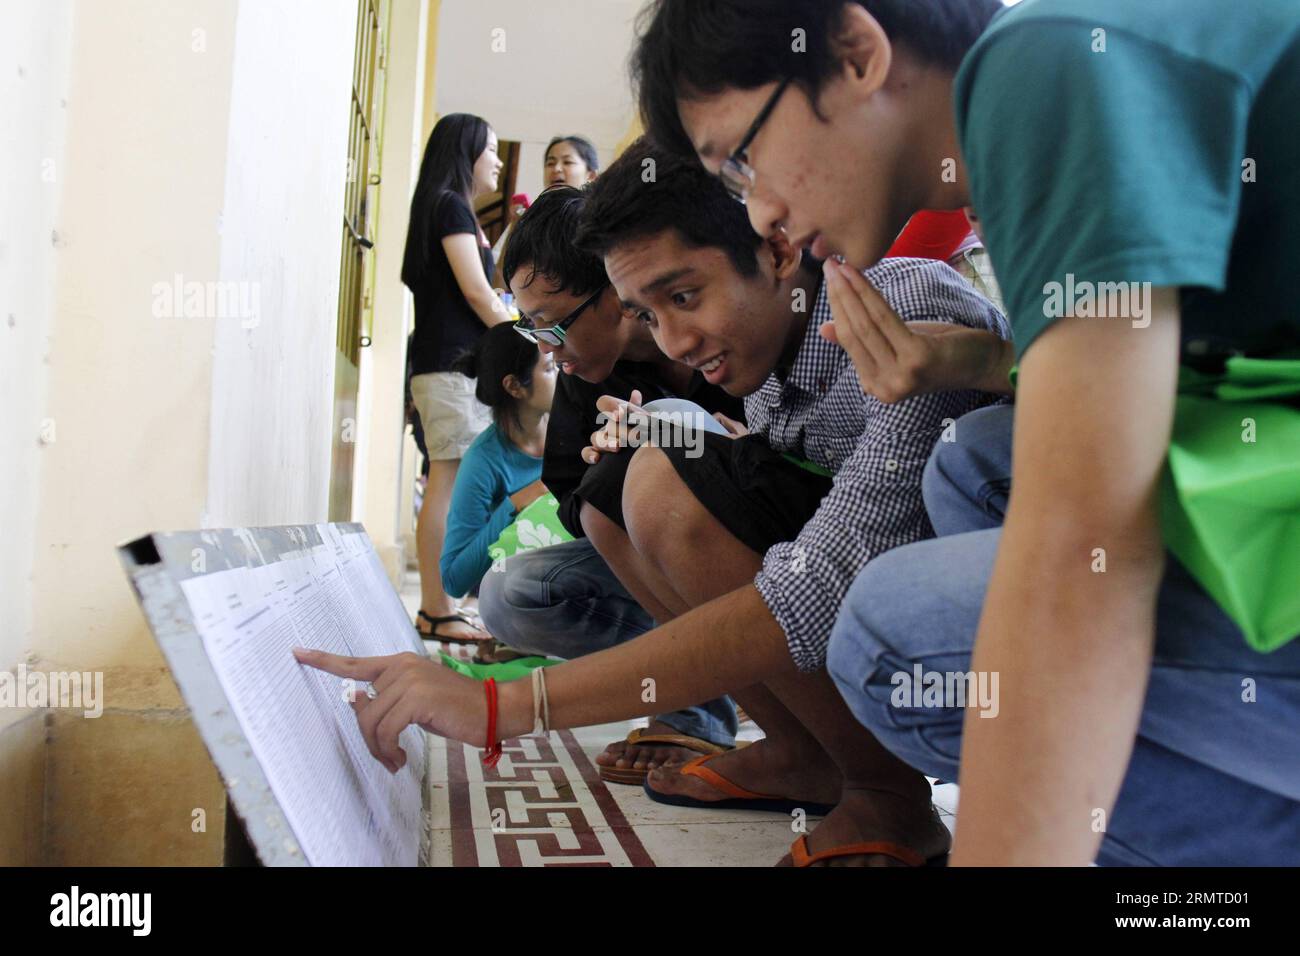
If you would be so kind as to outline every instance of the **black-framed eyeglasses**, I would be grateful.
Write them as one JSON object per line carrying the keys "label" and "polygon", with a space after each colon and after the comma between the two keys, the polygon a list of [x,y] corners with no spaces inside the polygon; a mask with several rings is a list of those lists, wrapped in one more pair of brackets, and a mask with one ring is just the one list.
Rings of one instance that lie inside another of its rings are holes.
{"label": "black-framed eyeglasses", "polygon": [[755,172],[748,164],[746,152],[753,140],[776,106],[782,95],[793,79],[787,78],[781,81],[749,129],[738,148],[724,161],[718,175],[734,199],[742,203],[746,203],[748,194],[755,184]]}
{"label": "black-framed eyeglasses", "polygon": [[593,294],[562,320],[546,328],[535,328],[531,318],[521,315],[514,325],[515,330],[534,344],[546,344],[557,348],[562,346],[568,328],[591,306],[601,297],[610,284],[606,282]]}

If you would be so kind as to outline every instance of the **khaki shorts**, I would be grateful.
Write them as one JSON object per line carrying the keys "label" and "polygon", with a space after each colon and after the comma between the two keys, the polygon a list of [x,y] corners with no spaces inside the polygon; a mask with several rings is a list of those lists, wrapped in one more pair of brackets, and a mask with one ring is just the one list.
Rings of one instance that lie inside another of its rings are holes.
{"label": "khaki shorts", "polygon": [[410,383],[413,400],[419,415],[430,460],[452,460],[462,458],[472,442],[492,421],[491,410],[475,398],[475,380],[456,372],[418,374],[412,377]]}

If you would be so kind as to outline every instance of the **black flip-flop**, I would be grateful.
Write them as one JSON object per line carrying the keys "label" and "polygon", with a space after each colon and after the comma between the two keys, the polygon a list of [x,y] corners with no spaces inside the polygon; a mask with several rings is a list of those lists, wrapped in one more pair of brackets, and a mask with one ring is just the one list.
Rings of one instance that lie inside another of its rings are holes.
{"label": "black flip-flop", "polygon": [[431,632],[425,633],[419,627],[418,620],[414,625],[416,631],[423,640],[438,641],[451,644],[459,644],[476,645],[490,639],[484,630],[485,638],[473,640],[460,637],[438,634],[438,624],[458,622],[479,630],[475,623],[460,613],[439,617],[434,617],[421,610],[418,613],[418,619],[423,620],[432,626]]}

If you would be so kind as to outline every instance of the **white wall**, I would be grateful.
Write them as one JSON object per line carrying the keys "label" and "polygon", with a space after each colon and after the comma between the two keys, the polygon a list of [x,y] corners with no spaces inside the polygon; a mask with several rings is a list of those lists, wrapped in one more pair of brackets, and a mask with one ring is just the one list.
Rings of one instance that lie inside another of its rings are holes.
{"label": "white wall", "polygon": [[[6,463],[0,469],[0,608],[5,620],[0,630],[0,670],[14,666],[32,645],[32,562],[35,544],[38,485],[43,448],[42,431],[50,438],[46,409],[48,377],[46,359],[53,326],[55,255],[53,240],[64,160],[72,9],[69,0],[42,5],[22,4],[6,11],[5,28],[0,31],[0,159],[0,223],[5,224],[0,237],[0,409],[0,451]],[[0,714],[1,725],[12,714]]]}
{"label": "white wall", "polygon": [[[48,258],[45,269],[24,268],[19,281],[53,308],[37,360],[17,377],[24,391],[44,377],[41,415],[53,424],[53,440],[41,446],[33,550],[21,558],[31,576],[32,644],[41,658],[93,667],[137,660],[152,650],[113,549],[122,540],[156,529],[197,525],[204,495],[213,320],[157,314],[155,288],[179,275],[206,280],[216,276],[221,182],[224,178],[233,6],[220,0],[155,3],[72,3],[70,20],[49,23],[70,45],[67,90],[40,103],[67,126],[62,162],[55,163],[56,214],[53,227],[24,242]],[[22,221],[6,220],[3,228],[23,233]]]}
{"label": "white wall", "polygon": [[[616,146],[624,140],[634,113],[626,66],[634,37],[633,22],[645,0],[565,0],[550,3],[531,0],[442,0],[437,49],[437,109],[440,115],[453,112],[474,112],[489,120],[501,138],[523,142],[517,188],[535,197],[542,187],[543,150],[555,135],[583,134],[597,146],[603,168],[612,160]],[[503,40],[505,49],[494,53],[494,43]]]}
{"label": "white wall", "polygon": [[339,268],[356,6],[354,0],[247,0],[240,4],[236,31],[221,244],[221,281],[246,283],[258,300],[258,317],[217,322],[212,383],[212,416],[206,525],[215,526],[267,525],[326,520],[328,505]]}
{"label": "white wall", "polygon": [[[220,785],[192,728],[177,716],[178,698],[118,562],[115,545],[150,530],[196,526],[205,497],[213,320],[203,315],[160,315],[155,289],[179,274],[201,281],[216,278],[219,247],[216,225],[223,187],[235,5],[232,0],[136,0],[130,3],[86,2],[7,4],[0,39],[0,105],[5,147],[0,153],[0,343],[0,447],[4,460],[0,516],[0,668],[31,656],[39,669],[104,671],[105,713],[97,721],[54,710],[6,727],[15,711],[0,711],[0,862],[195,862],[213,855],[210,837],[179,845],[157,826],[168,798],[219,810]],[[162,780],[150,760],[161,753],[170,761]]]}
{"label": "white wall", "polygon": [[[0,715],[0,862],[209,863],[220,850],[221,786],[177,695],[118,561],[114,546],[152,530],[325,520],[329,491],[337,303],[356,0],[43,0],[5,6],[0,50],[0,408],[0,669],[32,657],[42,669],[104,670],[105,714],[98,721],[60,712],[31,716],[7,707]],[[208,808],[210,833],[179,840],[161,821],[178,806]],[[201,292],[235,291],[232,302],[190,301],[190,283]],[[405,83],[419,86],[419,68],[407,58]],[[400,0],[408,15],[420,13],[421,0]],[[392,416],[392,400],[371,407]],[[180,300],[165,301],[178,281]]]}

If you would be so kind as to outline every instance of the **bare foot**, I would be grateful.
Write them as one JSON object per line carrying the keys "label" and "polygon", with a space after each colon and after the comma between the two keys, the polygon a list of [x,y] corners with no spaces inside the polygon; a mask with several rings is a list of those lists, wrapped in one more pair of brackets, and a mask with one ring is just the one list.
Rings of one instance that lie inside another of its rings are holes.
{"label": "bare foot", "polygon": [[[688,748],[656,744],[628,745],[626,739],[612,742],[596,759],[598,766],[650,771],[661,767],[679,765],[701,754]],[[645,734],[679,734],[678,730],[660,721],[651,721]]]}
{"label": "bare foot", "polygon": [[[819,749],[811,753],[788,746],[776,737],[768,737],[754,743],[711,759],[708,764],[709,768],[738,787],[768,796],[832,805],[838,801],[842,786],[842,775],[832,761]],[[681,774],[670,767],[650,773],[647,779],[651,789],[660,793],[686,796],[711,803],[730,798],[700,777]]]}
{"label": "bare foot", "polygon": [[[951,848],[951,835],[928,798],[917,800],[886,791],[845,788],[833,813],[820,822],[808,836],[806,843],[810,854],[861,842],[889,841],[913,850],[928,860],[946,854]],[[902,862],[894,858],[876,854],[839,857],[817,862],[812,866],[855,867],[903,866]],[[792,856],[788,854],[776,865],[793,866]]]}
{"label": "bare foot", "polygon": [[504,645],[494,639],[490,638],[488,640],[480,642],[477,647],[473,662],[477,664],[493,664],[504,663],[532,656]]}

